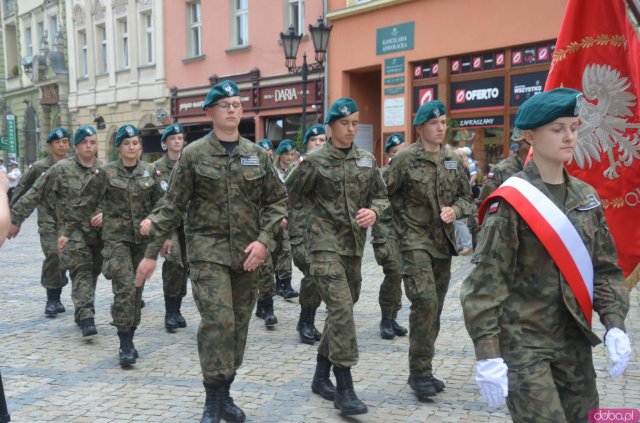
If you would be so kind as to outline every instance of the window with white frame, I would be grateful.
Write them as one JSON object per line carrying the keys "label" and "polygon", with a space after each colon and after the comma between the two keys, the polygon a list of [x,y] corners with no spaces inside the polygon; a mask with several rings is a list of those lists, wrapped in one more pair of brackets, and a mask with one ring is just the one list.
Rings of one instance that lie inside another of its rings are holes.
{"label": "window with white frame", "polygon": [[293,26],[297,34],[304,34],[305,28],[304,1],[305,0],[288,0],[288,14],[289,26]]}
{"label": "window with white frame", "polygon": [[78,44],[77,42],[78,50],[78,73],[81,77],[86,78],[88,77],[88,55],[87,34],[85,30],[82,30],[77,33]]}
{"label": "window with white frame", "polygon": [[234,0],[234,46],[245,46],[249,44],[248,14],[248,0]]}
{"label": "window with white frame", "polygon": [[188,10],[188,16],[189,24],[188,28],[189,32],[188,41],[188,51],[190,57],[195,57],[203,55],[202,38],[202,26],[201,5],[200,0],[198,0],[187,4]]}
{"label": "window with white frame", "polygon": [[151,9],[140,14],[140,28],[142,28],[144,32],[143,36],[140,39],[140,64],[145,65],[154,63],[154,30],[153,15]]}
{"label": "window with white frame", "polygon": [[48,30],[49,43],[51,49],[55,46],[57,31],[58,33],[58,28],[57,15],[52,15],[48,17],[48,27],[47,32]]}
{"label": "window with white frame", "polygon": [[31,27],[26,27],[25,30],[25,41],[26,55],[29,56],[33,56],[33,46],[32,31]]}
{"label": "window with white frame", "polygon": [[118,62],[120,69],[127,69],[130,67],[129,56],[129,37],[127,17],[117,19],[117,31],[119,53]]}
{"label": "window with white frame", "polygon": [[97,65],[96,63],[97,74],[104,74],[108,73],[108,61],[107,40],[106,25],[104,23],[96,25],[95,35],[97,58]]}
{"label": "window with white frame", "polygon": [[37,23],[36,29],[36,33],[37,39],[36,37],[36,42],[38,46],[38,51],[40,51],[40,49],[44,35],[44,23],[45,22],[41,21]]}

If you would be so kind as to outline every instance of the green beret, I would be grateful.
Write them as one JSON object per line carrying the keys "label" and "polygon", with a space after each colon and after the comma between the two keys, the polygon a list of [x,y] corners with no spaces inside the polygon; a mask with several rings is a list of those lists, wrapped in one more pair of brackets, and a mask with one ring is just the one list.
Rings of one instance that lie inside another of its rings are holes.
{"label": "green beret", "polygon": [[121,143],[123,139],[127,138],[131,138],[135,136],[140,136],[140,132],[137,127],[130,124],[127,124],[120,127],[117,132],[114,143],[114,147],[118,147]]}
{"label": "green beret", "polygon": [[97,133],[95,128],[91,126],[87,125],[83,125],[78,128],[75,133],[73,141],[73,144],[76,145],[83,141],[85,137],[93,135]]}
{"label": "green beret", "polygon": [[289,139],[283,139],[279,144],[276,151],[276,155],[280,155],[280,154],[295,150],[297,148],[296,147],[293,141]]}
{"label": "green beret", "polygon": [[173,123],[165,128],[161,138],[161,142],[165,142],[167,137],[171,135],[180,134],[184,134],[184,130],[182,126],[178,123]]}
{"label": "green beret", "polygon": [[304,136],[303,143],[301,144],[306,145],[308,141],[311,137],[313,137],[319,135],[326,134],[326,131],[323,125],[319,124],[316,124],[307,129],[307,130]]}
{"label": "green beret", "polygon": [[264,138],[257,142],[257,144],[265,150],[268,151],[273,149],[273,145],[271,141],[269,139],[265,138]]}
{"label": "green beret", "polygon": [[203,105],[203,110],[211,106],[219,100],[224,98],[236,96],[240,96],[240,91],[236,83],[230,80],[225,80],[213,86],[208,93],[206,97],[205,101]]}
{"label": "green beret", "polygon": [[443,102],[439,100],[432,100],[420,106],[416,115],[413,122],[413,126],[421,125],[425,122],[431,119],[439,117],[446,114],[446,110],[445,106]]}
{"label": "green beret", "polygon": [[520,107],[516,115],[515,126],[521,130],[528,130],[537,128],[547,124],[561,117],[577,117],[581,103],[582,93],[576,90],[567,88],[557,88],[533,96],[524,102]]}
{"label": "green beret", "polygon": [[405,142],[403,135],[398,133],[393,133],[395,134],[390,135],[384,147],[384,153],[388,153],[391,148],[401,144]]}
{"label": "green beret", "polygon": [[69,138],[69,133],[63,128],[54,128],[49,134],[46,141],[48,143],[65,138]]}
{"label": "green beret", "polygon": [[325,119],[325,124],[328,124],[336,120],[349,116],[354,113],[359,111],[358,105],[353,99],[346,97],[342,97],[335,101],[331,106],[327,115]]}

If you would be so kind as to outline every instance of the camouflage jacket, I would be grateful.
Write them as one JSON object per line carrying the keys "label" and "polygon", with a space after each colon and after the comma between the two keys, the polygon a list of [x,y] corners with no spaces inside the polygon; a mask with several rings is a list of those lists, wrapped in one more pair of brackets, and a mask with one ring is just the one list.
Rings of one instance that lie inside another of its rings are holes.
{"label": "camouflage jacket", "polygon": [[[473,259],[477,265],[464,282],[460,294],[467,329],[474,343],[477,359],[494,358],[506,354],[513,354],[523,347],[562,348],[566,330],[574,321],[592,345],[596,345],[601,341],[590,328],[569,285],[543,245],[524,221],[506,201],[499,200],[498,208],[487,213]],[[590,186],[565,172],[567,199],[562,205],[549,191],[532,160],[522,172],[515,175],[528,181],[558,205],[574,226],[590,254],[594,269],[594,308],[606,328],[618,327],[624,330],[624,322],[629,306],[629,298],[621,269],[617,265],[617,254],[596,191]]]}
{"label": "camouflage jacket", "polygon": [[[388,207],[382,215],[381,214],[372,228],[372,244],[380,244],[385,243],[387,238],[397,239],[397,230],[396,223],[393,218],[393,207]],[[379,169],[380,173],[384,179],[385,174],[389,169],[389,164]]]}
{"label": "camouflage jacket", "polygon": [[434,161],[434,155],[425,151],[421,139],[417,141],[400,151],[392,162],[386,175],[387,187],[400,238],[399,243],[400,251],[420,249],[428,251],[432,256],[439,258],[447,258],[457,253],[453,224],[444,224],[440,218],[441,208],[447,206],[454,208],[457,220],[470,215],[472,204],[472,194],[464,168],[453,153],[441,147],[438,162]]}
{"label": "camouflage jacket", "polygon": [[91,195],[80,206],[86,210],[85,215],[89,215],[98,208],[98,205],[103,204],[103,216],[102,233],[104,241],[115,241],[142,244],[149,241],[140,234],[140,223],[151,211],[156,203],[162,196],[163,192],[160,186],[160,180],[152,164],[140,161],[130,174],[123,164],[122,160],[118,159],[96,170],[96,176],[87,190]]}
{"label": "camouflage jacket", "polygon": [[[11,204],[12,206],[17,203],[22,196],[27,193],[34,184],[38,178],[42,175],[55,163],[50,155],[46,158],[35,162],[29,168],[22,176],[18,184],[13,193]],[[50,203],[46,201],[38,201],[37,206],[38,223],[39,231],[56,231],[56,224],[55,211]]]}
{"label": "camouflage jacket", "polygon": [[[307,219],[308,209],[304,207],[304,198],[298,198],[295,203],[292,201],[292,197],[288,196],[288,208],[287,215],[288,221],[287,230],[289,235],[290,243],[294,245],[303,243],[307,227]],[[287,175],[293,171],[298,165],[298,161],[294,161],[289,167],[287,171]]]}
{"label": "camouflage jacket", "polygon": [[170,160],[167,155],[165,155],[153,163],[155,170],[158,175],[160,182],[160,186],[165,193],[168,189],[169,182],[171,173],[174,167],[178,160]]}
{"label": "camouflage jacket", "polygon": [[[276,247],[274,239],[279,229],[279,225],[285,214],[286,200],[286,190],[278,178],[266,151],[243,137],[230,155],[211,131],[204,137],[190,144],[185,148],[172,173],[168,191],[149,217],[153,222],[151,236],[156,237],[169,233],[178,227],[186,209],[185,231],[188,235],[188,255],[190,262],[203,261],[214,262],[240,271],[246,258],[245,248],[252,242],[258,240],[272,252]],[[156,259],[158,251],[148,248],[145,256]]]}
{"label": "camouflage jacket", "polygon": [[370,153],[354,145],[346,155],[329,142],[307,154],[299,165],[289,173],[285,182],[289,193],[291,202],[304,204],[308,219],[305,239],[307,252],[322,251],[332,251],[342,255],[351,255],[362,256],[366,237],[366,230],[359,227],[356,222],[356,213],[360,208],[370,208],[380,217],[389,206],[383,181],[378,170],[374,156]]}
{"label": "camouflage jacket", "polygon": [[479,207],[484,200],[500,186],[507,179],[523,169],[524,165],[523,161],[517,154],[504,159],[495,165],[484,180],[482,188],[478,197],[475,202]]}

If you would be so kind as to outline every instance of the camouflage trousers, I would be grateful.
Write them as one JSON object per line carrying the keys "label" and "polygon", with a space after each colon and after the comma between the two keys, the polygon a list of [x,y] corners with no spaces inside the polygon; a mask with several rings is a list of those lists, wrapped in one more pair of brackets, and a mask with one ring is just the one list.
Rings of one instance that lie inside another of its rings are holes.
{"label": "camouflage trousers", "polygon": [[258,272],[246,272],[242,270],[233,270],[227,266],[209,262],[192,262],[190,266],[193,296],[201,318],[197,334],[198,350],[204,383],[217,383],[228,380],[235,375],[236,371],[242,364],[246,345],[249,324],[255,304],[258,281]]}
{"label": "camouflage trousers", "polygon": [[563,348],[555,349],[518,345],[501,347],[504,359],[508,367],[509,393],[506,401],[512,418],[515,423],[554,422],[560,423],[589,422],[589,410],[599,407],[599,397],[596,385],[596,378],[592,357],[592,347],[576,325],[572,324],[573,328],[566,330]]}
{"label": "camouflage trousers", "polygon": [[451,258],[443,259],[434,258],[425,250],[409,250],[402,253],[403,276],[406,294],[411,303],[409,322],[410,328],[409,366],[411,377],[429,377],[433,376],[432,361],[434,356],[436,339],[440,328],[440,317],[448,288],[451,272]]}
{"label": "camouflage trousers", "polygon": [[180,225],[172,238],[172,243],[171,252],[166,255],[162,267],[162,274],[164,297],[184,297],[187,292],[187,282],[189,275],[189,268],[187,256],[186,241],[183,225]]}
{"label": "camouflage trousers", "polygon": [[112,324],[117,327],[119,331],[125,331],[139,326],[141,319],[141,304],[143,288],[136,288],[134,282],[136,269],[143,258],[147,244],[137,244],[126,242],[106,241],[102,252],[104,260],[102,270],[104,277],[112,281],[112,289],[114,300],[111,308]]}
{"label": "camouflage trousers", "polygon": [[318,350],[319,354],[328,358],[335,366],[349,368],[355,366],[358,361],[358,350],[355,323],[353,313],[353,307],[359,298],[361,286],[361,257],[355,256],[343,256],[333,252],[323,251],[312,253],[310,257],[309,273],[313,283],[318,287],[322,299],[325,303],[328,312]]}
{"label": "camouflage trousers", "polygon": [[312,280],[309,276],[309,265],[306,260],[305,245],[303,240],[300,239],[291,244],[291,249],[293,262],[298,269],[302,272],[303,276],[300,282],[299,297],[299,301],[301,308],[308,308],[317,309],[320,305],[322,300],[318,288],[314,285]]}
{"label": "camouflage trousers", "polygon": [[275,295],[275,281],[274,276],[276,271],[278,276],[281,280],[286,279],[290,279],[292,274],[292,268],[291,247],[289,242],[288,233],[286,229],[280,231],[275,239],[277,246],[275,250],[271,252],[266,261],[261,265],[259,270],[260,278],[258,290],[258,298],[264,298]]}
{"label": "camouflage trousers", "polygon": [[60,262],[63,269],[68,270],[72,283],[72,290],[71,294],[74,305],[74,319],[76,323],[88,318],[94,318],[95,314],[95,293],[98,276],[100,275],[102,264],[102,242],[98,239],[89,243],[71,240],[67,244],[60,255]]}
{"label": "camouflage trousers", "polygon": [[41,285],[46,289],[57,289],[66,286],[68,282],[66,275],[66,271],[61,267],[57,247],[57,242],[58,238],[57,231],[42,230],[39,231],[41,247],[45,257],[42,265],[41,278]]}
{"label": "camouflage trousers", "polygon": [[402,282],[401,259],[396,240],[391,238],[386,238],[386,241],[381,243],[377,242],[372,244],[376,261],[383,268],[384,278],[379,290],[379,302],[381,309],[382,318],[387,319],[395,320],[398,312],[402,306],[402,290],[401,286]]}

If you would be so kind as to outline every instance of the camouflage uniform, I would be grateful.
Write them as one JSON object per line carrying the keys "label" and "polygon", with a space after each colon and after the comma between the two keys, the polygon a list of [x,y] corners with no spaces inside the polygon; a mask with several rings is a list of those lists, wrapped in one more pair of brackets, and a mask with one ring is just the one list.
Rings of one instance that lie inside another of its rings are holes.
{"label": "camouflage uniform", "polygon": [[32,207],[42,198],[54,211],[58,235],[68,237],[69,241],[60,255],[60,264],[63,270],[68,270],[72,281],[72,295],[75,311],[74,321],[79,324],[82,320],[93,318],[95,314],[95,290],[102,263],[102,242],[99,231],[90,225],[90,219],[94,211],[87,212],[76,206],[90,194],[85,190],[94,177],[94,171],[102,163],[96,159],[93,167],[85,167],[75,157],[61,160],[53,165],[46,173],[36,180],[33,186],[15,205],[16,215],[23,220],[28,216],[19,211],[23,204],[27,207]]}
{"label": "camouflage uniform", "polygon": [[398,223],[399,245],[402,256],[402,270],[406,296],[411,302],[409,363],[411,378],[433,378],[432,360],[434,355],[434,346],[440,327],[440,317],[450,278],[451,256],[457,255],[453,224],[444,224],[440,218],[441,208],[447,205],[455,210],[457,220],[469,216],[472,199],[470,187],[462,165],[453,153],[443,148],[437,154],[425,151],[420,139],[399,152],[392,162],[387,175],[387,186],[394,216]]}
{"label": "camouflage uniform", "polygon": [[96,176],[87,190],[92,194],[81,206],[87,211],[96,210],[98,204],[103,204],[103,221],[102,228],[104,244],[102,272],[106,279],[111,279],[114,299],[111,309],[113,325],[117,327],[119,332],[127,331],[140,325],[141,311],[142,288],[136,288],[134,284],[135,270],[144,256],[148,241],[139,232],[140,222],[146,217],[163,193],[160,184],[160,180],[152,164],[139,161],[131,173],[124,167],[121,158],[104,166],[96,171]]}
{"label": "camouflage uniform", "polygon": [[[379,303],[381,308],[382,318],[395,321],[398,313],[402,306],[402,292],[401,285],[402,281],[401,262],[401,257],[397,242],[397,229],[394,225],[393,215],[393,211],[390,206],[386,212],[381,215],[372,229],[372,244],[377,264],[383,267],[384,279],[380,287],[379,296]],[[382,175],[388,170],[389,166],[387,165],[380,170]]]}
{"label": "camouflage uniform", "polygon": [[[170,253],[166,254],[162,269],[163,290],[165,297],[174,297],[183,298],[187,292],[187,283],[189,271],[186,247],[186,240],[184,230],[184,222],[181,222],[172,238],[172,245]],[[152,164],[158,174],[163,192],[167,191],[171,172],[177,161],[171,160],[166,155]]]}
{"label": "camouflage uniform", "polygon": [[359,297],[361,284],[361,261],[367,232],[356,224],[356,212],[362,208],[371,208],[379,217],[388,207],[385,187],[376,165],[375,158],[368,152],[354,145],[346,155],[329,142],[307,154],[299,165],[287,176],[286,183],[292,203],[303,201],[308,210],[308,225],[305,241],[308,256],[310,277],[319,290],[323,301],[327,306],[328,313],[318,351],[321,356],[328,358],[331,363],[341,368],[350,368],[358,362],[358,353],[353,308]]}
{"label": "camouflage uniform", "polygon": [[[247,255],[243,250],[252,242],[258,240],[271,250],[275,249],[274,237],[285,214],[286,192],[276,176],[267,153],[252,142],[242,137],[231,154],[221,145],[213,132],[185,147],[172,173],[168,192],[149,217],[153,222],[151,236],[157,237],[175,230],[187,210],[185,224],[193,294],[202,319],[198,329],[198,349],[205,384],[217,384],[231,379],[243,361],[249,322],[255,304],[259,272],[245,272],[242,267]],[[146,256],[155,259],[158,249],[148,248]]]}
{"label": "camouflage uniform", "polygon": [[[45,256],[42,266],[41,277],[41,285],[46,289],[60,289],[68,283],[65,272],[60,266],[57,248],[57,241],[58,237],[56,224],[55,211],[45,200],[37,202],[38,228],[42,250]],[[12,196],[12,206],[16,204],[24,194],[26,194],[40,176],[46,172],[55,162],[51,156],[46,157],[48,158],[34,162],[21,178]],[[35,206],[32,202],[33,207],[29,206],[30,214]],[[23,208],[23,213],[27,210]]]}
{"label": "camouflage uniform", "polygon": [[[591,349],[601,341],[591,329],[571,289],[546,249],[523,220],[507,202],[499,200],[498,208],[487,214],[473,260],[477,266],[464,282],[460,294],[467,329],[474,343],[477,360],[502,357],[508,367],[509,392],[507,403],[514,422],[587,422],[589,410],[599,407]],[[564,205],[553,195],[542,180],[535,164],[531,162],[517,176],[529,182],[551,199],[567,216],[585,244],[594,265],[594,308],[606,328],[618,327],[624,330],[624,321],[629,305],[629,300],[611,236],[595,191],[592,187],[565,173],[567,193]]]}

